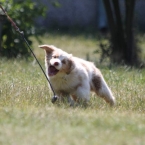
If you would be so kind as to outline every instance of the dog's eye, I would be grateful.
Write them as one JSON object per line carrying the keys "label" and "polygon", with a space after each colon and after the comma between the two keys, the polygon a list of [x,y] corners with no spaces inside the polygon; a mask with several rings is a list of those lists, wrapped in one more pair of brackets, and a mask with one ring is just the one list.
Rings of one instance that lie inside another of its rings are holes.
{"label": "dog's eye", "polygon": [[66,64],[66,61],[63,59],[61,62],[64,64]]}
{"label": "dog's eye", "polygon": [[52,58],[57,58],[57,56],[52,56]]}

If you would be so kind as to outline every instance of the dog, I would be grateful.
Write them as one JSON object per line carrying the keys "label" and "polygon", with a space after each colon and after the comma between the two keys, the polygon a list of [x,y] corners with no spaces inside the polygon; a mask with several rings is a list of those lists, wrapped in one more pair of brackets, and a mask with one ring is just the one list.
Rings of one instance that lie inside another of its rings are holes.
{"label": "dog", "polygon": [[94,63],[87,61],[77,57],[74,57],[73,55],[66,52],[61,49],[56,47],[52,45],[41,45],[37,47],[39,47],[45,50],[45,60],[46,74],[52,85],[55,92],[59,98],[66,96],[70,96],[72,101],[77,103],[81,100],[87,103],[90,99],[90,91],[93,91],[99,96],[112,106],[115,105],[115,98],[103,77],[102,73],[99,69],[95,67]]}

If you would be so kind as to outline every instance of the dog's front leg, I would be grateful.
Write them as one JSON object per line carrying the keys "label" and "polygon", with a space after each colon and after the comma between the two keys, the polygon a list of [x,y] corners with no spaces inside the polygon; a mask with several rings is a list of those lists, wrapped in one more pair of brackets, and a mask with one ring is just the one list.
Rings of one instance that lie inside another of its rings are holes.
{"label": "dog's front leg", "polygon": [[71,95],[71,96],[75,102],[80,104],[81,103],[86,104],[90,99],[90,86],[88,85],[82,85],[84,86],[80,86],[76,89],[75,93]]}

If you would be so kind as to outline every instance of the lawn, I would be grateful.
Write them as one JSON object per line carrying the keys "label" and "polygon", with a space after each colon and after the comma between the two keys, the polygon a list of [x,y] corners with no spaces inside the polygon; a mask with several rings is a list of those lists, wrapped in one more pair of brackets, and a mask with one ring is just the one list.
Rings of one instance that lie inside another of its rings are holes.
{"label": "lawn", "polygon": [[[127,66],[114,66],[98,65],[98,54],[93,54],[94,50],[98,49],[99,41],[96,41],[96,38],[91,35],[69,35],[63,34],[61,35],[53,33],[52,34],[48,34],[42,37],[42,44],[53,44],[79,57],[84,58],[89,55],[89,59],[95,61],[101,70],[115,97],[116,97],[117,103],[114,108],[109,107],[103,100],[97,97],[92,92],[90,102],[88,108],[79,107],[71,108],[67,103],[52,104],[50,100],[52,93],[48,88],[47,83],[37,63],[33,59],[28,61],[19,59],[12,60],[8,60],[4,58],[0,58],[0,145],[75,145],[79,144],[86,145],[145,145],[145,69],[141,69],[131,68]],[[36,42],[34,38],[32,38],[34,51],[44,68],[44,51],[37,47],[40,43]]]}

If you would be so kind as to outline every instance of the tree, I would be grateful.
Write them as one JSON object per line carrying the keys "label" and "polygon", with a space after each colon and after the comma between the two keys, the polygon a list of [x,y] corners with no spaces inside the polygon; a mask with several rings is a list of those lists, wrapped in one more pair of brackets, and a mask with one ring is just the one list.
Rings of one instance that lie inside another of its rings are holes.
{"label": "tree", "polygon": [[[29,0],[24,1],[22,0],[1,0],[1,4],[7,11],[9,15],[16,23],[20,30],[24,31],[25,35],[25,38],[28,40],[29,44],[33,44],[32,43],[30,40],[30,36],[32,35],[36,36],[35,19],[37,16],[42,15],[44,16],[45,12],[45,8],[41,3],[40,5],[39,0],[37,0],[37,4],[35,1]],[[28,48],[25,43],[21,40],[21,38],[16,31],[12,29],[12,26],[10,22],[5,18],[5,20],[3,23],[2,29],[1,42],[0,56],[4,56],[9,58],[21,56],[30,56],[31,53],[30,53]],[[3,13],[1,12],[0,12],[1,14]]]}
{"label": "tree", "polygon": [[137,49],[134,37],[133,28],[134,14],[135,4],[135,0],[124,0],[125,7],[125,11],[124,16],[125,14],[125,20],[122,19],[120,7],[119,2],[119,0],[103,0],[104,5],[108,21],[111,37],[111,54],[110,56],[112,61],[116,63],[119,63],[123,61],[125,63],[129,65],[136,65],[139,61],[138,53],[138,49]]}

